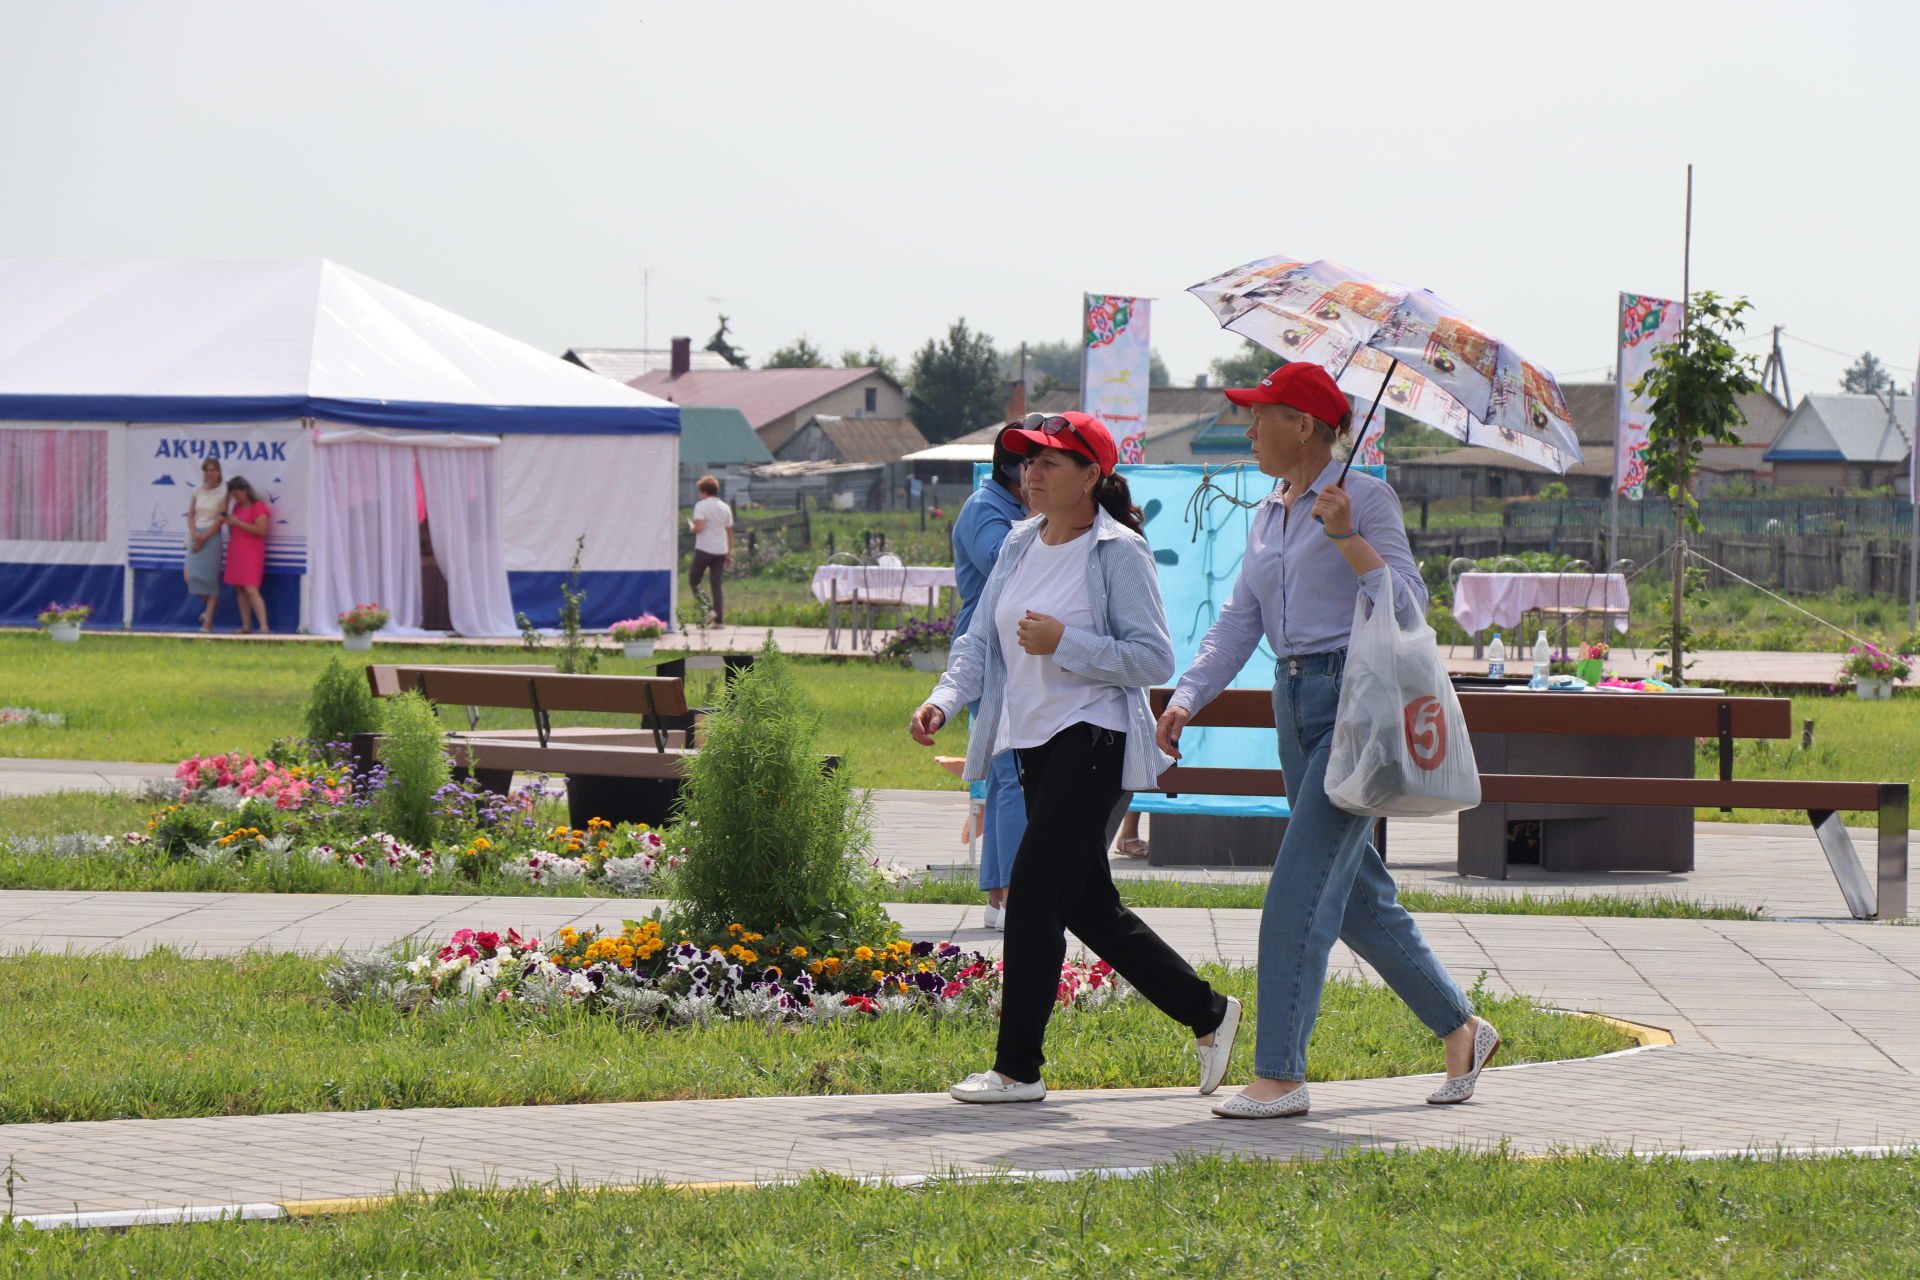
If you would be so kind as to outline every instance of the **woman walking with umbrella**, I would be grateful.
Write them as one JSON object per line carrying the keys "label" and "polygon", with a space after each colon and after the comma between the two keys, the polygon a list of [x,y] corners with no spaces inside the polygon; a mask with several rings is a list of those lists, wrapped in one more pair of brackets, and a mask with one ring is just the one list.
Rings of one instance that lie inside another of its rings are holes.
{"label": "woman walking with umbrella", "polygon": [[1500,1040],[1492,1024],[1474,1016],[1467,998],[1436,960],[1411,916],[1397,902],[1394,882],[1368,840],[1370,820],[1336,808],[1326,796],[1324,781],[1357,590],[1379,606],[1420,613],[1427,595],[1410,551],[1399,501],[1386,483],[1363,473],[1345,475],[1332,446],[1353,420],[1347,398],[1319,365],[1285,364],[1255,388],[1225,392],[1254,415],[1247,434],[1260,471],[1283,481],[1255,512],[1238,582],[1157,724],[1157,744],[1176,759],[1182,728],[1240,671],[1264,636],[1279,659],[1272,699],[1291,817],[1275,861],[1261,919],[1254,1082],[1213,1109],[1222,1116],[1259,1119],[1307,1113],[1306,1048],[1317,1015],[1331,946],[1337,936],[1374,968],[1445,1044],[1448,1078],[1429,1103],[1465,1102]]}
{"label": "woman walking with umbrella", "polygon": [[1107,824],[1124,790],[1151,789],[1168,761],[1155,747],[1145,688],[1172,675],[1172,652],[1153,562],[1124,478],[1114,474],[1118,451],[1104,422],[1076,412],[1002,430],[1000,443],[1027,458],[1027,499],[1036,517],[1013,526],[1000,550],[967,631],[955,642],[948,671],[910,721],[910,736],[925,746],[961,706],[978,699],[981,713],[970,734],[965,778],[985,778],[993,753],[1011,746],[1019,763],[1028,824],[1012,866],[1007,907],[1002,1011],[994,1066],[949,1087],[954,1099],[975,1104],[1044,1099],[1042,1039],[1056,999],[1068,929],[1162,1011],[1192,1029],[1200,1062],[1200,1093],[1210,1094],[1224,1075],[1239,1021],[1240,1002],[1217,992],[1120,900],[1106,856]]}

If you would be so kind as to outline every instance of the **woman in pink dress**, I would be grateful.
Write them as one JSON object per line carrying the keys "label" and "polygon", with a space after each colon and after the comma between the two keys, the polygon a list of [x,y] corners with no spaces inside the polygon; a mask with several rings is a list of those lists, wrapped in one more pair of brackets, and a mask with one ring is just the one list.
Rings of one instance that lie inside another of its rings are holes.
{"label": "woman in pink dress", "polygon": [[259,633],[268,634],[267,612],[260,589],[265,568],[265,540],[270,514],[270,507],[244,477],[236,476],[227,484],[230,507],[227,523],[230,535],[223,581],[235,588],[241,621],[240,632],[244,635],[257,629],[250,622],[257,616]]}

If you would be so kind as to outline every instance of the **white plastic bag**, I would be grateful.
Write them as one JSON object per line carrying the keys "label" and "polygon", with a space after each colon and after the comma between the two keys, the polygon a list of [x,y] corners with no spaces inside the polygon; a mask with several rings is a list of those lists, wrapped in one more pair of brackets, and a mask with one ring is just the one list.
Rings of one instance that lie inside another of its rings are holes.
{"label": "white plastic bag", "polygon": [[[1374,817],[1412,817],[1442,814],[1474,807],[1482,801],[1478,771],[1460,707],[1438,652],[1435,634],[1424,618],[1403,630],[1390,606],[1375,607],[1363,589],[1358,596],[1325,783],[1330,801],[1347,812]],[[1389,573],[1390,589],[1397,594],[1403,588]]]}

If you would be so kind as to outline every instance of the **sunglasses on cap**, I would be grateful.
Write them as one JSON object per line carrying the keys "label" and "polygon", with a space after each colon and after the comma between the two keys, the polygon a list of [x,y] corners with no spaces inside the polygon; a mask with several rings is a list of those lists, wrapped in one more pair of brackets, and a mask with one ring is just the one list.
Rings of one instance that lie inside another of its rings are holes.
{"label": "sunglasses on cap", "polygon": [[1097,459],[1098,455],[1091,442],[1087,440],[1070,420],[1063,416],[1031,413],[1024,419],[1023,426],[1026,430],[1039,432],[1048,436],[1070,435],[1083,446],[1086,456]]}

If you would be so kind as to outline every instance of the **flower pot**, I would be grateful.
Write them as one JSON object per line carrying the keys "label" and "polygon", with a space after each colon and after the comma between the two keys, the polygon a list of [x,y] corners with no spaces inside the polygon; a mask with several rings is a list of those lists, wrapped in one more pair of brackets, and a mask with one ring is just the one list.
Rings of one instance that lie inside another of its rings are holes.
{"label": "flower pot", "polygon": [[76,643],[81,635],[81,624],[72,622],[55,622],[48,625],[48,633],[53,641],[65,643]]}
{"label": "flower pot", "polygon": [[342,639],[343,648],[347,651],[356,652],[369,652],[373,644],[373,633],[343,634]]}
{"label": "flower pot", "polygon": [[1888,678],[1857,677],[1855,686],[1856,696],[1859,700],[1867,701],[1888,700],[1891,695],[1893,682]]}
{"label": "flower pot", "polygon": [[632,659],[644,659],[653,657],[657,638],[652,637],[624,641],[622,646],[624,657]]}
{"label": "flower pot", "polygon": [[917,671],[929,673],[938,673],[944,671],[948,664],[949,648],[943,647],[938,649],[913,651],[909,656],[912,668]]}

